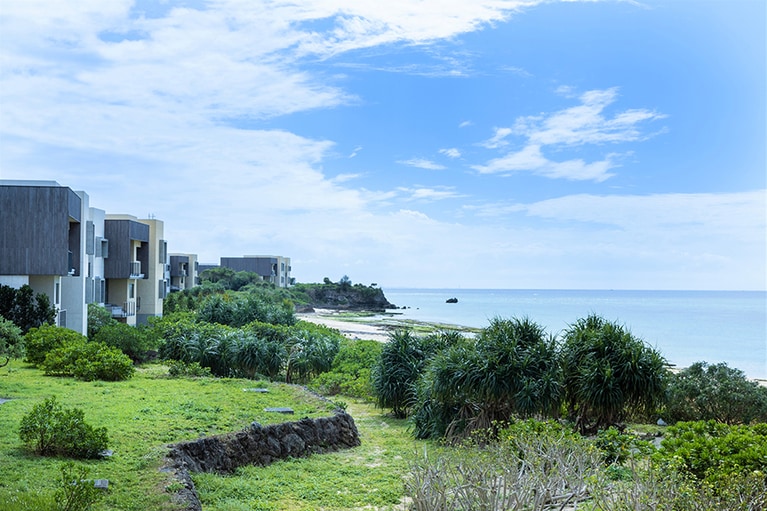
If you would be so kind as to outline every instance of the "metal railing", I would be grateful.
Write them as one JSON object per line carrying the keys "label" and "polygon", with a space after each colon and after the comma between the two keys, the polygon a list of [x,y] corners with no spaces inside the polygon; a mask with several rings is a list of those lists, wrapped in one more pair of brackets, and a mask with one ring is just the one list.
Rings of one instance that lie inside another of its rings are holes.
{"label": "metal railing", "polygon": [[143,278],[143,274],[141,272],[141,262],[139,261],[132,261],[130,264],[130,278]]}

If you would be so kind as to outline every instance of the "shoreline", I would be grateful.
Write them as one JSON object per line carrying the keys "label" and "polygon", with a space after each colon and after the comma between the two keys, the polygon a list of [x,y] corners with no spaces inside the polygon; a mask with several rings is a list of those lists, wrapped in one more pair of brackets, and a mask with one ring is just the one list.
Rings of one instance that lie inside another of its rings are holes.
{"label": "shoreline", "polygon": [[[358,316],[348,315],[351,311],[345,311],[333,309],[315,309],[315,312],[296,313],[296,319],[323,325],[338,330],[344,337],[354,340],[372,340],[380,342],[388,342],[390,332],[398,328],[417,327],[426,330],[437,330],[441,328],[454,328],[470,334],[479,330],[459,325],[448,325],[410,320],[396,319],[396,313],[362,313]],[[764,387],[767,387],[767,379],[753,378],[746,378]],[[677,372],[685,368],[672,366],[673,371]]]}
{"label": "shoreline", "polygon": [[427,333],[442,330],[458,330],[464,333],[472,335],[481,329],[454,324],[446,324],[421,321],[410,319],[400,318],[396,312],[374,312],[327,309],[318,308],[311,312],[296,313],[296,319],[323,325],[339,330],[341,334],[350,339],[363,339],[387,342],[392,331],[402,328],[409,328],[419,333]]}

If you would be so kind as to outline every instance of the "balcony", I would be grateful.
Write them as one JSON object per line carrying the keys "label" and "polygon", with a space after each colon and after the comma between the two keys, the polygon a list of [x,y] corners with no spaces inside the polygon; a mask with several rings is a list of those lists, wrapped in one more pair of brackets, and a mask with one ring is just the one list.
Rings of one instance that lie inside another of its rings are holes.
{"label": "balcony", "polygon": [[142,272],[141,271],[141,262],[139,261],[132,261],[130,264],[130,277],[128,278],[143,278],[144,276]]}
{"label": "balcony", "polygon": [[113,304],[105,304],[106,308],[111,311],[111,316],[114,318],[125,318],[136,315],[136,302],[124,302],[122,306]]}

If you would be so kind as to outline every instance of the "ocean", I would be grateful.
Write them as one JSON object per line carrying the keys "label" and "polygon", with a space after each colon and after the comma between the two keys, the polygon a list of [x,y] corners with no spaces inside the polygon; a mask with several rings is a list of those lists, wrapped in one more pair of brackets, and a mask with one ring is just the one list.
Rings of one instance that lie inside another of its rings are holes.
{"label": "ocean", "polygon": [[[389,311],[410,319],[481,328],[487,326],[492,318],[528,317],[546,328],[549,333],[559,334],[577,319],[595,313],[625,326],[636,336],[655,348],[672,364],[680,368],[686,367],[697,361],[712,363],[724,362],[743,371],[750,378],[767,379],[767,293],[758,291],[649,291],[539,290],[418,289],[384,288],[386,299],[401,308]],[[458,303],[445,303],[448,298],[458,298]]]}

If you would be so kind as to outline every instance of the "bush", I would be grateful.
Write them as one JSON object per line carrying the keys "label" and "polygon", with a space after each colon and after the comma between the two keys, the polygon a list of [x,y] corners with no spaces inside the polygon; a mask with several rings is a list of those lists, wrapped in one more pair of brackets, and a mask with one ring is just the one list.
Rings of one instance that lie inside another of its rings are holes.
{"label": "bush", "polygon": [[155,338],[147,328],[141,327],[134,327],[124,323],[114,322],[101,327],[93,337],[92,340],[119,349],[137,363],[144,362],[147,358],[147,352],[157,347]]}
{"label": "bush", "polygon": [[710,365],[704,362],[697,362],[688,368],[671,377],[668,392],[666,415],[669,422],[685,421],[714,420],[728,424],[748,424],[754,421],[767,422],[767,389],[754,382],[747,380],[743,372],[737,369],[728,367],[725,363]]}
{"label": "bush", "polygon": [[71,376],[86,381],[100,380],[107,381],[117,381],[131,378],[135,370],[132,360],[119,349],[95,342],[80,344],[73,344],[52,350],[47,356],[42,365],[46,375],[65,376]]}
{"label": "bush", "polygon": [[640,439],[635,435],[622,433],[614,427],[611,427],[606,430],[603,430],[598,433],[595,440],[595,445],[603,455],[604,462],[608,465],[615,464],[621,465],[637,454],[651,454],[653,447],[651,443]]}
{"label": "bush", "polygon": [[705,479],[714,485],[726,477],[758,471],[763,474],[767,471],[767,424],[730,426],[716,421],[680,422],[667,428],[666,437],[661,444],[661,448],[654,456],[656,462],[680,463],[683,470],[701,480]]}
{"label": "bush", "polygon": [[87,338],[77,332],[66,328],[50,325],[43,325],[36,328],[32,328],[24,337],[24,342],[26,354],[26,361],[40,367],[45,360],[48,352],[57,348],[74,345],[81,345],[87,343]]}
{"label": "bush", "polygon": [[88,468],[81,466],[76,466],[71,462],[61,465],[61,475],[59,485],[55,492],[54,496],[57,506],[57,511],[88,511],[98,501],[101,495],[101,490],[94,486],[94,481],[87,478],[89,472]]}
{"label": "bush", "polygon": [[190,363],[174,360],[168,360],[167,362],[169,376],[174,378],[183,377],[211,377],[211,373],[210,368],[200,366],[200,364],[196,362]]}
{"label": "bush", "polygon": [[63,408],[54,396],[34,406],[29,414],[22,418],[19,431],[19,436],[22,442],[32,449],[36,454],[45,456],[58,455],[76,458],[98,458],[101,452],[107,449],[109,444],[106,428],[95,428],[85,423],[83,411],[77,408],[67,409]]}
{"label": "bush", "polygon": [[413,508],[424,511],[484,509],[543,511],[548,509],[581,508],[580,504],[589,498],[586,481],[599,471],[599,454],[586,440],[551,423],[538,426],[526,421],[500,433],[498,440],[479,448],[471,442],[455,448],[444,449],[435,456],[426,456],[413,463],[405,483],[406,496],[412,499]]}
{"label": "bush", "polygon": [[383,349],[383,344],[377,341],[344,339],[341,343],[339,350],[333,361],[330,371],[319,375],[310,383],[311,387],[322,394],[331,396],[338,394],[366,399],[372,399],[373,391],[371,380],[371,372]]}

